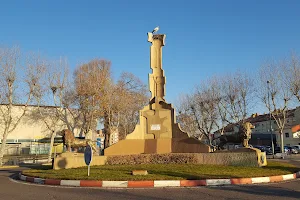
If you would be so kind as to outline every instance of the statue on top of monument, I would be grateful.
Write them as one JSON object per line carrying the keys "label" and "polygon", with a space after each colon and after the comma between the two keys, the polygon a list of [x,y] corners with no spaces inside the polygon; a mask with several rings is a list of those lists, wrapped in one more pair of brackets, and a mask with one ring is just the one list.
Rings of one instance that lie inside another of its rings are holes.
{"label": "statue on top of monument", "polygon": [[166,35],[164,34],[152,34],[155,33],[159,30],[159,26],[157,26],[152,32],[148,32],[148,42],[151,42],[152,44],[150,48],[150,66],[152,70],[152,74],[149,74],[149,89],[151,93],[151,95],[150,104],[155,103],[159,104],[159,102],[165,102],[164,95],[165,97],[165,82],[166,82],[163,69],[162,68],[162,48],[165,44],[165,39]]}
{"label": "statue on top of monument", "polygon": [[152,34],[157,32],[159,30],[159,26],[158,26],[154,28],[152,32]]}

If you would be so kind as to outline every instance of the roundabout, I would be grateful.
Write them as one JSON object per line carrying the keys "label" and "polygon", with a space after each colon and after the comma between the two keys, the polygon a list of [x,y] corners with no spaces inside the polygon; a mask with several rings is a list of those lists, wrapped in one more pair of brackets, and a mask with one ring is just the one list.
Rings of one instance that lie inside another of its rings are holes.
{"label": "roundabout", "polygon": [[[116,189],[105,187],[78,187],[54,185],[47,185],[35,184],[18,180],[15,180],[21,172],[29,168],[20,167],[22,168],[8,168],[0,170],[0,195],[2,199],[9,200],[17,199],[28,200],[34,199],[53,200],[61,199],[74,200],[80,200],[82,199],[91,200],[99,198],[108,198],[112,200],[123,199],[137,199],[154,200],[158,199],[162,200],[175,199],[199,199],[200,196],[202,200],[217,199],[221,200],[230,199],[262,199],[269,200],[280,199],[284,200],[289,199],[293,200],[299,198],[300,194],[299,186],[300,182],[299,178],[292,180],[269,183],[251,184],[233,185],[213,186],[191,187],[168,187],[146,188],[114,188]],[[299,160],[294,162],[286,159],[285,161],[291,162],[298,167],[300,166]],[[32,181],[32,179],[26,177],[27,179]]]}
{"label": "roundabout", "polygon": [[[92,187],[115,188],[146,188],[169,187],[187,187],[210,186],[233,185],[255,184],[264,183],[271,183],[292,180],[300,177],[300,169],[294,165],[287,163],[270,161],[268,166],[259,168],[255,167],[228,166],[208,165],[180,164],[172,164],[132,165],[116,165],[92,166],[90,176],[86,175],[87,167],[72,169],[68,169],[54,170],[50,168],[34,169],[25,170],[19,174],[19,179],[27,182],[45,185],[70,186],[77,187]],[[144,170],[150,173],[146,175],[132,175],[132,170]]]}
{"label": "roundabout", "polygon": [[296,179],[296,178],[300,178],[300,171],[292,174],[281,175],[266,177],[241,178],[221,179],[215,179],[193,180],[162,180],[140,181],[113,181],[79,180],[68,180],[46,179],[38,178],[27,176],[25,176],[20,173],[19,176],[20,180],[24,181],[38,184],[51,185],[70,186],[79,187],[93,187],[116,188],[145,188],[168,187],[187,187],[210,186],[235,185],[250,184],[269,183],[278,182]]}

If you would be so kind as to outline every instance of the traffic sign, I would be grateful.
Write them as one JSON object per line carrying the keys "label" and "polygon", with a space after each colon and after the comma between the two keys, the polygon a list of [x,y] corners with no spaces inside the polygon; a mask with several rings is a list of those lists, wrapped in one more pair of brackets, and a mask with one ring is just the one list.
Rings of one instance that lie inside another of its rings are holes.
{"label": "traffic sign", "polygon": [[86,164],[88,167],[88,177],[90,173],[90,164],[92,160],[92,156],[93,154],[92,149],[90,145],[87,145],[85,149],[84,155],[84,159]]}
{"label": "traffic sign", "polygon": [[86,165],[90,165],[90,164],[92,160],[92,149],[90,145],[87,145],[85,149],[84,156],[84,158]]}

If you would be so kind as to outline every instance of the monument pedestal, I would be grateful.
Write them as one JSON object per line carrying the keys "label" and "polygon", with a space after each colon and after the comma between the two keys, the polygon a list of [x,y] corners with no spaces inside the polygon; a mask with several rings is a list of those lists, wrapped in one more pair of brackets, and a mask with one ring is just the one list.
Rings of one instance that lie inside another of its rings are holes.
{"label": "monument pedestal", "polygon": [[179,124],[175,120],[174,110],[171,105],[161,101],[160,105],[154,104],[144,107],[144,109],[140,111],[140,124],[138,124],[133,132],[127,136],[125,140],[122,140],[115,144],[109,147],[104,150],[104,155],[121,155],[144,154],[148,154],[155,153],[159,154],[170,153],[207,153],[211,151],[209,146],[204,144],[198,140],[194,138],[190,138],[187,133],[183,132],[180,128]]}
{"label": "monument pedestal", "polygon": [[256,148],[244,147],[245,148],[241,148],[230,150],[223,150],[225,151],[219,150],[214,153],[225,153],[230,154],[239,153],[243,153],[241,152],[252,154],[254,153],[256,155],[255,158],[251,158],[251,159],[255,159],[255,163],[256,161],[259,167],[266,166],[267,166],[266,152],[262,152],[262,151]]}
{"label": "monument pedestal", "polygon": [[177,153],[200,153],[209,152],[210,148],[208,146],[193,138],[189,138],[181,139],[174,138],[172,139],[130,139],[122,140],[112,146],[105,149],[104,152],[105,156],[112,155],[123,155],[144,154],[154,154]]}
{"label": "monument pedestal", "polygon": [[[60,169],[68,169],[81,167],[88,166],[85,164],[84,157],[84,153],[78,153],[66,152],[59,155],[55,158],[54,157],[53,165],[53,169],[57,170]],[[106,163],[107,157],[105,156],[93,156],[92,161],[90,164],[92,166],[103,165]]]}

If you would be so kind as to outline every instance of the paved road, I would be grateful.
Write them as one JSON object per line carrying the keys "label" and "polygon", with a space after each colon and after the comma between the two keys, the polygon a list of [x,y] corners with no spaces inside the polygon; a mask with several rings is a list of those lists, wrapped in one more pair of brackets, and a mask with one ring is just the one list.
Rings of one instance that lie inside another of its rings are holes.
{"label": "paved road", "polygon": [[214,199],[220,200],[227,199],[225,200],[236,199],[247,199],[252,200],[257,199],[261,200],[292,199],[300,199],[300,179],[282,183],[258,185],[230,186],[212,187],[186,188],[164,188],[158,189],[154,188],[148,189],[125,189],[81,188],[67,188],[46,186],[29,184],[9,179],[23,168],[16,168],[14,169],[0,169],[0,200],[31,200],[35,199],[40,200],[87,200],[104,199],[115,200],[126,199],[130,200],[139,199],[147,200],[154,199],[158,200],[175,199],[181,199],[190,200],[195,199],[199,200]]}

